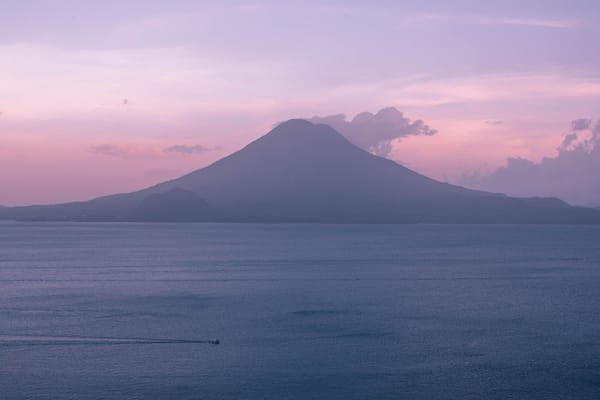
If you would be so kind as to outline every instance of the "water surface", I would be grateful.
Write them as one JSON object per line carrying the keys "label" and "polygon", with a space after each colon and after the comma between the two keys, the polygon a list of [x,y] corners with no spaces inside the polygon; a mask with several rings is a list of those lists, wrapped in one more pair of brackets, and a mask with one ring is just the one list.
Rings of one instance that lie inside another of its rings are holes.
{"label": "water surface", "polygon": [[600,399],[600,227],[568,226],[320,225],[2,223],[0,227],[0,386],[2,399],[497,399]]}

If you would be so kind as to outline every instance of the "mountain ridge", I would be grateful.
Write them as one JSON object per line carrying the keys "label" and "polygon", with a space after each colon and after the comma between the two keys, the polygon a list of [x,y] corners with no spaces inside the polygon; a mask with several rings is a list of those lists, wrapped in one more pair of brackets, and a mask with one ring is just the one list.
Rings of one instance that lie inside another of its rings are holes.
{"label": "mountain ridge", "polygon": [[328,125],[316,124],[300,119],[294,119],[282,123],[241,149],[207,166],[177,178],[134,192],[100,197],[89,201],[40,206],[0,208],[0,218],[26,220],[201,222],[308,222],[343,223],[600,223],[600,213],[594,210],[570,206],[558,199],[546,198],[512,198],[501,194],[472,190],[434,180],[387,159],[376,156],[357,147]]}

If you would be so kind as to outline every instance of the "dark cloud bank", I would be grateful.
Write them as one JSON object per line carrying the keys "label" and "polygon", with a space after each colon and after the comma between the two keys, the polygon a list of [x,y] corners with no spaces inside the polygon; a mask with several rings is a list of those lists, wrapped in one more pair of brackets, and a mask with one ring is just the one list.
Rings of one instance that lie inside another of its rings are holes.
{"label": "dark cloud bank", "polygon": [[367,112],[360,113],[350,120],[344,114],[340,114],[321,117],[316,115],[308,120],[313,123],[326,124],[332,127],[356,145],[379,156],[388,157],[392,149],[392,142],[396,139],[407,136],[416,135],[434,135],[437,131],[432,129],[421,120],[412,121],[403,115],[403,113],[392,107],[385,108],[374,114]]}
{"label": "dark cloud bank", "polygon": [[537,163],[523,158],[509,158],[505,167],[499,168],[487,176],[480,176],[476,175],[464,177],[461,184],[474,188],[504,193],[515,196],[551,196],[560,198],[572,204],[600,207],[600,120],[593,124],[593,120],[581,118],[571,122],[571,132],[566,133],[555,157],[547,157]]}

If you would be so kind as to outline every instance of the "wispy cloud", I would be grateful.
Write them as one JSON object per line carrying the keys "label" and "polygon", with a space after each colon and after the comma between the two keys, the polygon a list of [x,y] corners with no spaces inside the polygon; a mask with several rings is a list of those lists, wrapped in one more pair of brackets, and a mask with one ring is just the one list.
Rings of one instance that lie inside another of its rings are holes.
{"label": "wispy cloud", "polygon": [[579,24],[577,21],[571,20],[517,17],[505,16],[467,15],[437,14],[421,13],[412,15],[415,20],[428,21],[445,21],[455,23],[482,25],[497,25],[520,26],[524,26],[545,28],[560,29],[571,28]]}
{"label": "wispy cloud", "polygon": [[88,151],[95,154],[113,157],[133,159],[162,157],[162,153],[157,146],[138,144],[97,144],[89,147]]}
{"label": "wispy cloud", "polygon": [[56,118],[60,116],[72,116],[76,113],[97,113],[102,111],[128,115],[159,116],[177,115],[192,110],[222,110],[228,108],[253,108],[256,103],[268,102],[269,97],[264,95],[262,88],[276,80],[283,85],[288,75],[284,70],[284,64],[262,60],[226,65],[203,58],[189,47],[167,47],[123,49],[77,50],[29,44],[0,45],[0,63],[3,67],[0,88],[2,112],[14,118]]}
{"label": "wispy cloud", "polygon": [[183,144],[171,145],[166,147],[155,144],[133,144],[129,143],[125,144],[103,143],[105,144],[96,144],[89,147],[88,150],[90,153],[107,156],[128,159],[152,159],[165,158],[179,155],[182,156],[203,153],[214,149],[199,145],[189,145]]}
{"label": "wispy cloud", "polygon": [[390,103],[417,106],[435,106],[445,104],[473,102],[488,102],[512,100],[516,101],[531,100],[579,100],[600,98],[600,83],[597,79],[573,76],[552,72],[541,71],[535,73],[511,74],[493,74],[477,75],[445,79],[435,79],[413,83],[394,89],[388,90],[388,95],[392,96]]}
{"label": "wispy cloud", "polygon": [[319,10],[336,15],[367,18],[375,18],[393,20],[403,23],[413,22],[433,21],[477,25],[492,25],[525,26],[556,29],[561,29],[570,28],[578,25],[579,21],[571,19],[559,19],[539,17],[507,16],[502,16],[479,14],[453,14],[418,12],[407,11],[395,7],[384,9],[369,7],[363,7],[345,4],[347,5],[322,5],[318,6]]}
{"label": "wispy cloud", "polygon": [[212,150],[201,145],[174,145],[163,149],[164,152],[168,153],[191,154],[198,153],[202,153],[207,151]]}

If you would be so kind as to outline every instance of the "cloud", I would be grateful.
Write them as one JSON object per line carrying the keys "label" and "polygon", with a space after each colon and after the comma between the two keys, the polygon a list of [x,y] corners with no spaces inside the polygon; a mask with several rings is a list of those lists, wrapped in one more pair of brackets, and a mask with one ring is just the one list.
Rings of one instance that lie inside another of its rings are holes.
{"label": "cloud", "polygon": [[192,154],[197,153],[201,153],[209,150],[211,150],[201,145],[174,145],[163,149],[164,152],[169,153]]}
{"label": "cloud", "polygon": [[578,136],[576,133],[566,134],[559,148],[559,151],[568,149],[570,145],[574,143],[578,140]]}
{"label": "cloud", "polygon": [[88,148],[89,152],[96,154],[120,158],[131,158],[135,159],[144,158],[155,158],[161,155],[159,150],[155,146],[138,144],[96,144],[98,145],[93,145]]}
{"label": "cloud", "polygon": [[504,123],[502,120],[487,120],[483,122],[488,125],[500,125]]}
{"label": "cloud", "polygon": [[529,103],[534,104],[542,101],[546,104],[553,102],[559,103],[564,107],[566,101],[597,101],[600,97],[600,84],[596,77],[571,76],[540,71],[527,73],[505,73],[468,75],[437,79],[426,79],[403,83],[388,82],[380,90],[388,93],[389,97],[393,99],[394,104],[416,107],[429,107],[453,104],[463,107],[467,104],[489,104],[510,103],[522,105]]}
{"label": "cloud", "polygon": [[579,20],[570,19],[542,18],[532,18],[506,15],[507,16],[466,13],[460,14],[453,13],[448,14],[421,12],[407,12],[392,8],[382,9],[378,8],[350,5],[346,4],[342,5],[328,5],[317,6],[320,11],[327,12],[337,15],[359,17],[366,17],[399,21],[403,23],[443,22],[461,24],[491,26],[514,26],[560,29],[572,28],[580,24]]}
{"label": "cloud", "polygon": [[574,131],[586,130],[590,128],[592,121],[591,119],[579,118],[580,119],[573,120],[571,123],[571,129]]}
{"label": "cloud", "polygon": [[344,114],[340,114],[321,117],[315,116],[309,119],[310,122],[329,125],[335,129],[356,145],[379,156],[386,157],[390,155],[392,147],[392,141],[399,138],[414,135],[434,135],[437,131],[431,128],[421,120],[412,121],[404,116],[403,113],[392,107],[381,109],[376,115],[369,112],[363,112],[356,115],[352,120],[348,120]]}
{"label": "cloud", "polygon": [[508,158],[506,166],[501,167],[486,175],[472,174],[464,177],[460,183],[473,188],[504,193],[515,196],[523,197],[534,196],[546,196],[557,197],[573,204],[587,206],[600,206],[600,139],[600,120],[594,125],[590,119],[577,119],[571,122],[571,131],[564,136],[555,156],[543,158],[540,162],[536,162],[521,158]]}
{"label": "cloud", "polygon": [[97,144],[89,147],[87,151],[96,154],[113,157],[131,159],[155,159],[168,157],[170,155],[185,155],[196,154],[211,150],[201,145],[173,145],[166,147],[162,147],[158,145],[144,144]]}
{"label": "cloud", "polygon": [[416,14],[412,17],[416,20],[427,21],[435,21],[479,25],[486,25],[491,26],[498,25],[532,27],[555,29],[560,29],[571,28],[577,26],[578,22],[573,20],[559,19],[529,18],[525,18],[505,16],[468,15],[454,15],[432,14],[422,13],[424,14]]}

